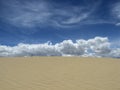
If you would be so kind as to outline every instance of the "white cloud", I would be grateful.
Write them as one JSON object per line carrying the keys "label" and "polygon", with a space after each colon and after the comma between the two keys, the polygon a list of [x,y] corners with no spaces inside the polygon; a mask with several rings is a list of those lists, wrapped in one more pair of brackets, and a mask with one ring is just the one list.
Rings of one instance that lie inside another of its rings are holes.
{"label": "white cloud", "polygon": [[115,19],[116,19],[116,23],[115,24],[116,26],[120,26],[120,2],[118,2],[114,4],[112,8],[112,14]]}
{"label": "white cloud", "polygon": [[112,50],[112,52],[110,54],[111,57],[120,58],[120,48],[119,48]]}
{"label": "white cloud", "polygon": [[64,54],[67,55],[80,55],[84,54],[85,50],[81,45],[77,43],[73,43],[73,41],[71,40],[65,40],[57,45],[59,46],[57,47],[60,47],[60,50],[64,56]]}
{"label": "white cloud", "polygon": [[112,10],[114,15],[116,15],[119,19],[120,17],[120,3],[116,3],[115,5],[114,3],[113,9],[114,10]]}
{"label": "white cloud", "polygon": [[24,4],[19,3],[21,2],[17,2],[17,4],[15,3],[10,3],[10,9],[7,10],[10,10],[14,13],[10,13],[8,17],[7,18],[8,21],[12,24],[16,26],[30,27],[39,26],[39,25],[44,23],[47,22],[47,19],[48,21],[51,14],[49,11],[49,7],[48,7],[47,3],[46,3],[42,1],[40,2],[35,2],[29,3],[31,2],[27,2]]}
{"label": "white cloud", "polygon": [[[6,3],[4,10],[8,12],[6,12],[6,16],[3,17],[11,24],[20,27],[31,27],[39,26],[41,27],[45,25],[50,25],[60,27],[69,26],[67,25],[71,26],[71,24],[77,24],[81,23],[90,16],[91,13],[96,9],[98,4],[96,3],[95,2],[93,6],[89,5],[81,6],[67,6],[67,8],[63,7],[59,5],[58,7],[53,7],[55,6],[46,0],[40,0],[36,2],[36,1],[31,2],[27,1],[23,3],[20,2],[22,1],[16,0],[9,2],[4,2]],[[5,9],[6,8],[7,6],[7,9]]]}
{"label": "white cloud", "polygon": [[116,26],[120,26],[120,23],[116,23]]}
{"label": "white cloud", "polygon": [[[117,24],[115,25],[119,26],[119,20],[117,19],[120,19],[120,3],[113,5],[112,9],[112,13],[114,17],[111,17],[109,16],[105,19],[102,18],[104,17],[99,17],[99,15],[95,13],[97,12],[100,7],[101,4],[102,6],[101,0],[99,0],[96,2],[92,1],[88,3],[87,1],[85,5],[77,5],[79,6],[69,5],[70,4],[66,5],[66,6],[60,3],[54,3],[53,1],[45,0],[22,1],[20,0],[10,0],[6,2],[3,0],[3,5],[1,9],[2,9],[3,13],[1,12],[0,18],[1,16],[3,20],[4,18],[4,21],[15,26],[20,27],[30,28],[35,27],[42,27],[46,26],[59,27],[65,28],[66,27],[70,28],[74,26],[77,26],[85,24],[101,24],[105,23],[110,24]],[[115,20],[114,16],[115,17],[118,18]]]}
{"label": "white cloud", "polygon": [[70,18],[65,21],[62,22],[62,24],[75,24],[82,21],[83,20],[87,18],[89,14],[87,13],[85,13],[79,16],[74,16]]}
{"label": "white cloud", "polygon": [[76,42],[74,42],[71,40],[65,40],[62,42],[54,44],[54,45],[50,42],[45,43],[41,44],[19,44],[16,46],[11,47],[11,46],[0,45],[0,55],[1,57],[5,57],[22,56],[82,56],[86,57],[84,56],[97,57],[120,57],[120,48],[112,49],[110,46],[110,41],[109,43],[108,38],[104,37],[95,37],[95,38],[87,40],[83,40],[83,39],[76,40]]}
{"label": "white cloud", "polygon": [[108,38],[104,38],[96,37],[96,38],[88,40],[88,45],[89,47],[95,54],[99,56],[99,55],[102,56],[106,56],[111,52],[110,48],[110,44],[108,40]]}

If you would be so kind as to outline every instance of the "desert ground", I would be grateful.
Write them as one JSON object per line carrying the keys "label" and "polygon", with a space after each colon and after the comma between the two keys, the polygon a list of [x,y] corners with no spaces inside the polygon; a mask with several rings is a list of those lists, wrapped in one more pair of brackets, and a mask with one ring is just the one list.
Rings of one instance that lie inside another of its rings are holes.
{"label": "desert ground", "polygon": [[120,90],[120,59],[100,58],[91,58],[71,57],[18,57],[20,58],[14,57],[16,58],[0,58],[0,90]]}

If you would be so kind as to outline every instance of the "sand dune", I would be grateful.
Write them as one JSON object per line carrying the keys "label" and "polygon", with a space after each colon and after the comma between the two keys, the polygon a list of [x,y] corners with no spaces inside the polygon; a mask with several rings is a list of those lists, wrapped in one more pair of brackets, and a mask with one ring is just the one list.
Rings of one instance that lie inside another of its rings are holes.
{"label": "sand dune", "polygon": [[22,58],[0,58],[0,90],[120,90],[120,61],[119,59],[97,58],[90,58],[70,57],[30,57],[24,58],[26,57]]}

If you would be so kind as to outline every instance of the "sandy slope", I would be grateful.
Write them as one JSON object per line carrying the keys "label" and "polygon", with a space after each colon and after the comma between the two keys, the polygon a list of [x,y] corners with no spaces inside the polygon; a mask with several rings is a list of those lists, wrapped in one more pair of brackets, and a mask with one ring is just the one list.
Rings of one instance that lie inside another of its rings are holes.
{"label": "sandy slope", "polygon": [[120,90],[120,60],[118,59],[109,59],[105,58],[103,59],[95,58],[91,58],[67,57],[33,57],[29,58],[0,58],[0,90]]}

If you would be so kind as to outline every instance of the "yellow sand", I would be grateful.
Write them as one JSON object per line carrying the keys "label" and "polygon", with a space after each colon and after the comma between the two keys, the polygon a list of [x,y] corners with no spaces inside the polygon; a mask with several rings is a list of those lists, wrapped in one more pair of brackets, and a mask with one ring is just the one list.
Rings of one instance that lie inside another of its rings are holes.
{"label": "yellow sand", "polygon": [[0,90],[120,90],[120,59],[96,58],[90,58],[70,57],[31,57],[27,58],[23,57],[25,58],[0,58]]}

